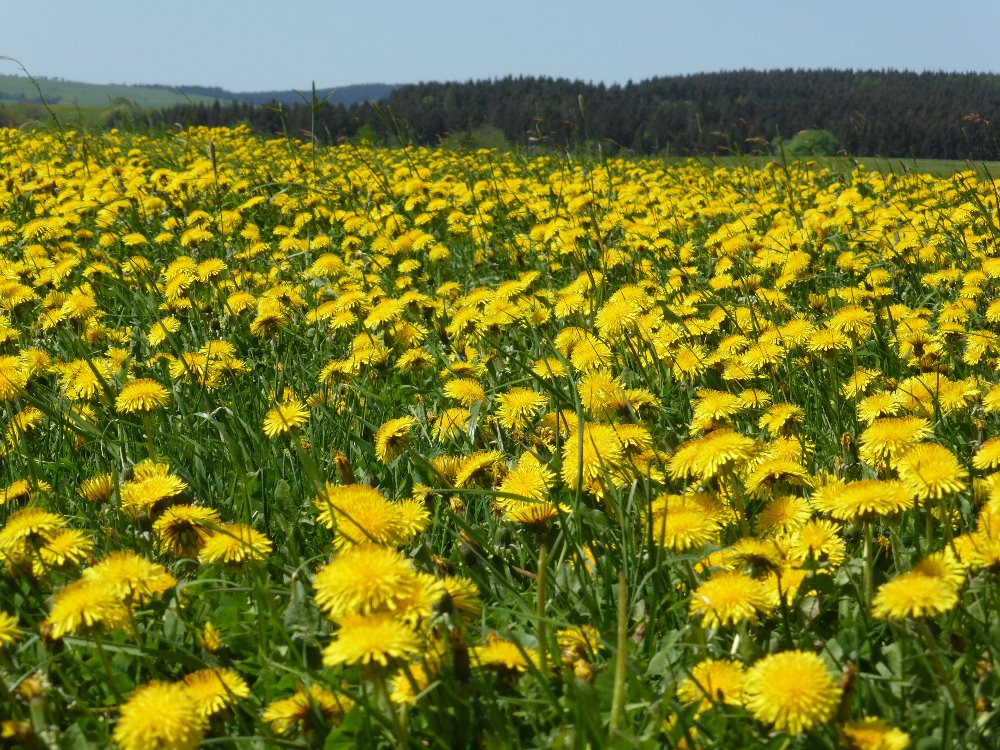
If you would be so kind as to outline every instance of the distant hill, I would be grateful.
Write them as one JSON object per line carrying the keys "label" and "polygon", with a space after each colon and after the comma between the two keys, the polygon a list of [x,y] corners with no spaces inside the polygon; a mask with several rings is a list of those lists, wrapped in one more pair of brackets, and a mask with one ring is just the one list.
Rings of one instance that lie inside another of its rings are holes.
{"label": "distant hill", "polygon": [[[46,104],[104,108],[127,103],[146,109],[159,109],[180,105],[212,105],[215,101],[248,104],[266,104],[275,101],[287,106],[301,105],[311,100],[311,89],[255,92],[231,92],[220,87],[190,86],[103,84],[90,84],[51,78],[35,78],[38,88],[26,76],[0,75],[0,103],[41,104],[40,90]],[[317,89],[317,98],[346,106],[384,99],[398,86],[386,84],[360,84],[334,88]]]}
{"label": "distant hill", "polygon": [[214,97],[186,94],[167,87],[149,86],[135,86],[120,84],[90,84],[51,78],[35,78],[38,88],[26,77],[10,75],[0,75],[0,103],[42,103],[39,93],[40,88],[45,103],[52,105],[73,105],[83,107],[108,107],[127,102],[143,108],[156,109],[182,104],[210,104],[214,102]]}
{"label": "distant hill", "polygon": [[[265,104],[276,102],[288,106],[294,106],[309,103],[312,95],[311,89],[249,92],[233,92],[217,87],[181,86],[161,88],[196,96],[248,104]],[[374,83],[376,84],[358,84],[332,88],[318,88],[315,93],[318,100],[345,106],[382,100],[400,85]]]}

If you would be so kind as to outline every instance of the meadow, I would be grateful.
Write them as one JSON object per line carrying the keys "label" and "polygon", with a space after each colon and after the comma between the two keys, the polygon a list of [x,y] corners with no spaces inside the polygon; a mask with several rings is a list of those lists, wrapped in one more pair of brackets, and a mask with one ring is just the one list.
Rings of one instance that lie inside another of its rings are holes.
{"label": "meadow", "polygon": [[313,144],[256,137],[241,128],[154,134],[0,131],[0,746],[35,748],[353,747],[760,748],[979,748],[998,744],[1000,516],[1000,220],[994,183],[971,169],[940,177],[803,163],[719,164]]}

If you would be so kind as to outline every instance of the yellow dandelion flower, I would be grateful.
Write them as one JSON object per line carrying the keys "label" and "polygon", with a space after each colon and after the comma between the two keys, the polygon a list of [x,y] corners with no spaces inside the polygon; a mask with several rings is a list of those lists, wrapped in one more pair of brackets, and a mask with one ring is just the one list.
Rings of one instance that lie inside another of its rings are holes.
{"label": "yellow dandelion flower", "polygon": [[262,721],[269,723],[274,734],[285,734],[297,727],[302,732],[317,727],[316,717],[320,715],[325,723],[337,725],[355,704],[347,696],[339,696],[315,684],[307,688],[300,684],[297,690],[292,696],[272,702],[264,710],[261,717]]}
{"label": "yellow dandelion flower", "polygon": [[530,388],[520,387],[509,390],[498,397],[497,418],[500,424],[507,429],[514,431],[526,430],[531,423],[547,403],[546,397]]}
{"label": "yellow dandelion flower", "polygon": [[250,526],[242,524],[224,524],[206,539],[200,553],[199,558],[203,563],[214,563],[218,562],[233,563],[264,560],[273,552],[273,543],[266,536]]}
{"label": "yellow dandelion flower", "polygon": [[17,617],[0,609],[0,648],[15,642],[20,636],[20,631],[17,625]]}
{"label": "yellow dandelion flower", "polygon": [[743,685],[746,671],[744,665],[736,661],[707,659],[700,662],[691,669],[690,675],[678,684],[677,693],[678,700],[685,705],[699,704],[702,710],[710,708],[714,704],[723,704],[737,706],[742,704]]}
{"label": "yellow dandelion flower", "polygon": [[83,480],[77,490],[78,494],[87,500],[92,503],[105,502],[110,498],[114,490],[115,484],[115,477],[110,473],[102,473]]}
{"label": "yellow dandelion flower", "polygon": [[9,401],[22,393],[28,383],[29,375],[26,364],[22,358],[11,356],[0,356],[0,402]]}
{"label": "yellow dandelion flower", "polygon": [[43,625],[48,628],[49,636],[57,640],[68,634],[73,634],[89,628],[99,627],[106,630],[127,626],[129,622],[129,611],[115,587],[106,582],[81,579],[62,588],[56,593],[51,610]]}
{"label": "yellow dandelion flower", "polygon": [[416,572],[405,557],[394,549],[370,545],[351,547],[336,555],[333,560],[318,571],[313,583],[317,603],[322,611],[335,621],[352,614],[366,614],[377,611],[397,611],[402,607],[401,602],[416,583]]}
{"label": "yellow dandelion flower", "polygon": [[618,433],[613,425],[587,422],[580,429],[573,431],[563,445],[562,455],[561,478],[572,491],[579,490],[601,496],[606,478],[618,468],[624,459],[624,448]]}
{"label": "yellow dandelion flower", "polygon": [[206,540],[221,525],[221,519],[217,511],[213,509],[184,504],[169,506],[153,524],[153,531],[157,538],[159,547],[177,557],[197,557]]}
{"label": "yellow dandelion flower", "polygon": [[699,586],[691,593],[690,606],[692,615],[701,615],[701,623],[703,627],[726,627],[743,621],[754,622],[759,614],[765,613],[771,609],[767,595],[761,582],[747,575],[736,572],[721,572],[713,576]]}
{"label": "yellow dandelion flower", "polygon": [[322,492],[314,500],[314,505],[319,511],[318,522],[337,533],[335,544],[339,547],[372,543],[396,546],[408,537],[399,508],[375,488],[362,484],[336,485],[327,482]]}
{"label": "yellow dandelion flower", "polygon": [[502,454],[498,451],[477,451],[462,459],[456,472],[454,483],[455,487],[465,487],[474,485],[478,481],[498,478],[507,468],[502,462]]}
{"label": "yellow dandelion flower", "polygon": [[1000,467],[1000,437],[995,437],[987,440],[980,446],[972,460],[972,465],[976,468],[982,470],[991,470]]}
{"label": "yellow dandelion flower", "polygon": [[308,422],[310,415],[309,407],[294,394],[286,394],[285,400],[268,411],[263,422],[263,430],[267,437],[272,438],[292,432]]}
{"label": "yellow dandelion flower", "polygon": [[773,536],[785,535],[793,532],[809,521],[812,512],[808,501],[798,495],[781,495],[770,500],[754,517],[755,529],[761,534]]}
{"label": "yellow dandelion flower", "polygon": [[833,716],[840,701],[841,691],[830,674],[824,661],[816,654],[796,650],[777,653],[760,659],[748,670],[744,679],[744,705],[758,720],[793,735],[829,721]]}
{"label": "yellow dandelion flower", "polygon": [[812,520],[803,524],[793,532],[789,540],[788,553],[789,559],[804,562],[811,556],[818,562],[827,562],[833,566],[838,566],[843,563],[846,558],[846,544],[840,534],[840,527],[832,522],[824,520]]}
{"label": "yellow dandelion flower", "polygon": [[490,633],[486,644],[474,646],[469,651],[470,658],[474,667],[490,667],[515,672],[525,672],[532,668],[537,668],[539,657],[536,650],[499,637],[495,633]]}
{"label": "yellow dandelion flower", "polygon": [[952,452],[943,446],[933,443],[920,443],[906,451],[898,461],[896,465],[897,472],[909,494],[919,501],[940,500],[944,495],[965,490],[968,473]]}
{"label": "yellow dandelion flower", "polygon": [[880,467],[886,464],[893,468],[896,460],[917,443],[930,436],[932,432],[930,424],[926,419],[919,417],[904,417],[900,418],[881,418],[874,421],[862,433],[859,439],[859,454],[861,459],[873,467]]}
{"label": "yellow dandelion flower", "polygon": [[194,700],[183,685],[154,680],[136,689],[120,707],[120,717],[114,731],[114,741],[121,750],[147,750],[154,747],[163,750],[193,750],[199,746],[205,729],[204,721]]}
{"label": "yellow dandelion flower", "polygon": [[883,719],[876,717],[866,717],[858,721],[850,722],[844,725],[842,730],[852,750],[906,750],[910,744],[910,738],[907,733],[886,723]]}
{"label": "yellow dandelion flower", "polygon": [[452,379],[444,385],[443,390],[445,395],[457,401],[462,405],[466,407],[471,407],[476,403],[485,400],[486,395],[482,385],[478,381],[468,378]]}
{"label": "yellow dandelion flower", "polygon": [[167,405],[170,400],[170,391],[154,380],[146,378],[131,381],[125,384],[116,399],[115,405],[118,413],[147,413]]}
{"label": "yellow dandelion flower", "polygon": [[144,602],[171,589],[177,584],[177,580],[161,565],[151,561],[139,554],[131,551],[116,550],[94,565],[84,570],[80,580],[108,586],[124,601]]}
{"label": "yellow dandelion flower", "polygon": [[200,716],[204,721],[227,708],[238,700],[249,696],[250,689],[246,681],[235,672],[226,668],[206,668],[186,675],[180,684],[182,685],[195,705]]}
{"label": "yellow dandelion flower", "polygon": [[814,508],[830,514],[833,518],[844,521],[854,521],[879,516],[888,516],[912,507],[913,499],[902,482],[894,480],[876,480],[872,479],[847,483],[831,482],[815,490],[811,499]]}
{"label": "yellow dandelion flower", "polygon": [[696,478],[706,481],[723,472],[741,465],[751,458],[756,444],[754,440],[728,428],[724,428],[709,433],[703,437],[687,441],[680,445],[670,460],[668,468],[670,476],[674,479]]}
{"label": "yellow dandelion flower", "polygon": [[38,549],[38,554],[33,560],[33,571],[36,576],[41,576],[48,570],[66,565],[70,563],[78,563],[82,561],[88,556],[94,545],[92,539],[83,532],[75,529],[66,529],[53,533]]}
{"label": "yellow dandelion flower", "polygon": [[134,470],[134,478],[120,484],[120,496],[123,509],[135,516],[144,510],[151,511],[159,504],[169,501],[181,494],[187,489],[187,484],[179,477],[170,473],[168,468],[160,469],[151,469],[147,472],[143,472],[138,464]]}
{"label": "yellow dandelion flower", "polygon": [[42,480],[20,479],[13,482],[2,490],[0,490],[0,506],[4,505],[10,502],[29,499],[35,494],[39,492],[47,492],[51,490],[51,486]]}
{"label": "yellow dandelion flower", "polygon": [[482,605],[477,586],[472,580],[456,576],[445,576],[439,580],[445,593],[443,598],[451,610],[459,613],[470,619],[478,618],[482,609]]}
{"label": "yellow dandelion flower", "polygon": [[324,666],[334,666],[343,664],[378,665],[385,667],[392,662],[412,656],[420,652],[422,646],[420,637],[411,627],[388,613],[375,613],[366,615],[350,615],[343,618],[334,640],[323,651],[322,657]]}
{"label": "yellow dandelion flower", "polygon": [[412,437],[411,431],[418,426],[418,422],[413,416],[404,416],[386,421],[379,429],[375,437],[375,453],[379,461],[387,464],[401,454],[405,446]]}
{"label": "yellow dandelion flower", "polygon": [[964,572],[960,563],[950,551],[930,554],[910,571],[899,575],[880,586],[875,595],[872,612],[875,617],[882,619],[892,619],[917,618],[941,614],[954,608],[959,600],[959,590],[964,580]]}
{"label": "yellow dandelion flower", "polygon": [[9,558],[20,559],[33,548],[44,543],[66,527],[66,522],[61,516],[36,507],[29,507],[15,512],[9,516],[4,526],[0,531],[0,552]]}
{"label": "yellow dandelion flower", "polygon": [[674,495],[660,495],[650,505],[648,512],[653,542],[675,552],[684,552],[717,541],[719,532],[722,526],[722,508],[714,501],[707,496],[697,495],[686,496]]}
{"label": "yellow dandelion flower", "polygon": [[432,428],[432,435],[436,440],[441,441],[455,438],[462,433],[471,418],[471,412],[465,407],[453,407],[444,410],[434,421]]}
{"label": "yellow dandelion flower", "polygon": [[151,345],[158,346],[168,339],[169,335],[176,333],[180,328],[180,322],[172,316],[168,316],[158,321],[151,326],[148,332],[147,337]]}

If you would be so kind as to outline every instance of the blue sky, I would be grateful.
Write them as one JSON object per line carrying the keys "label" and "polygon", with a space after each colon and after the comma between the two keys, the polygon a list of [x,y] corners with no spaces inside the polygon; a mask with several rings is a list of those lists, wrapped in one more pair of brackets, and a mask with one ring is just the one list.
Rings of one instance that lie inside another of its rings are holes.
{"label": "blue sky", "polygon": [[[142,83],[218,85],[231,90],[307,89],[313,80],[320,87],[369,82],[402,83],[435,80],[461,80],[520,75],[543,75],[612,83],[664,75],[748,68],[855,68],[1000,72],[996,34],[1000,24],[1000,1],[978,0],[961,3],[922,0],[742,1],[667,0],[660,2],[579,0],[575,2],[454,0],[319,2],[311,0],[169,0],[11,1],[4,3],[0,40],[0,55],[17,58],[31,74],[97,83]],[[0,73],[18,73],[17,65],[0,60]]]}

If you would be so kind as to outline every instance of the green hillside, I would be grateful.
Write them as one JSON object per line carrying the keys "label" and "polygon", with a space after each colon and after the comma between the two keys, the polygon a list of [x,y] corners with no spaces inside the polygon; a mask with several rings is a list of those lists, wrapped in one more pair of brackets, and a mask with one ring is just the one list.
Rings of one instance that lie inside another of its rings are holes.
{"label": "green hillside", "polygon": [[187,95],[165,88],[116,84],[91,84],[44,78],[37,78],[38,90],[32,81],[26,77],[10,75],[0,75],[0,104],[19,102],[39,102],[39,88],[48,104],[72,105],[82,107],[107,107],[120,103],[124,100],[141,107],[154,109],[187,103],[198,103],[211,104],[215,99],[211,97],[198,95]]}

